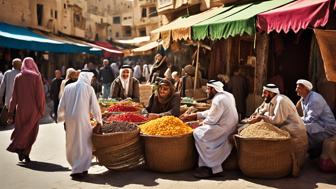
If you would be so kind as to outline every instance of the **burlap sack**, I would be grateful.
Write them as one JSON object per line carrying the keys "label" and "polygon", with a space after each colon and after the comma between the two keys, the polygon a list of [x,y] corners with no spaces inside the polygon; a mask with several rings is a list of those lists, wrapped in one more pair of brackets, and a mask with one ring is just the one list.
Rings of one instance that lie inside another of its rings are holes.
{"label": "burlap sack", "polygon": [[308,148],[308,137],[306,131],[297,127],[289,126],[284,126],[280,128],[290,133],[291,137],[291,141],[293,148],[293,156],[292,154],[293,164],[292,175],[295,176],[299,176],[300,169],[301,169],[303,165],[305,160],[305,156]]}
{"label": "burlap sack", "polygon": [[330,158],[336,165],[336,136],[329,138],[325,140],[324,139],[322,153],[321,155],[321,158],[327,159]]}

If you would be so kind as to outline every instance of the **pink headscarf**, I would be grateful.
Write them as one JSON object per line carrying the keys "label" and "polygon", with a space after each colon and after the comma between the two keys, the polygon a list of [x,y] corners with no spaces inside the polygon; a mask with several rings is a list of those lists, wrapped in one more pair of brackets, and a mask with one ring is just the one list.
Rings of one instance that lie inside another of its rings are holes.
{"label": "pink headscarf", "polygon": [[30,57],[26,57],[23,61],[21,68],[21,73],[24,74],[31,74],[40,76],[40,73],[36,64],[34,61],[34,59]]}

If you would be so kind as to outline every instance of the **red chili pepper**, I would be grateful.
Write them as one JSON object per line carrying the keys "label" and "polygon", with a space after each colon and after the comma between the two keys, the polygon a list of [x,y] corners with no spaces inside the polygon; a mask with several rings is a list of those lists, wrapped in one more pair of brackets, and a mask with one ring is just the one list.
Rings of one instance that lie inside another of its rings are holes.
{"label": "red chili pepper", "polygon": [[110,112],[134,112],[139,110],[138,108],[133,106],[129,106],[117,104],[110,106],[107,110]]}
{"label": "red chili pepper", "polygon": [[144,122],[148,120],[147,118],[141,115],[133,113],[124,113],[126,114],[112,115],[106,120],[110,122],[115,121],[134,122],[136,123],[139,122]]}

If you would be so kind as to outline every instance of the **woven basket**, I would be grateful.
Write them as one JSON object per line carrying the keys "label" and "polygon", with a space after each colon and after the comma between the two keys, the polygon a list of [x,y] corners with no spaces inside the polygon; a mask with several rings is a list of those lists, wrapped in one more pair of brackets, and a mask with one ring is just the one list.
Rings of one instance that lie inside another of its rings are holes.
{"label": "woven basket", "polygon": [[239,167],[244,174],[250,177],[261,178],[278,178],[286,176],[290,174],[292,169],[292,159],[293,157],[291,147],[291,143],[290,138],[282,139],[271,139],[249,138],[245,138],[239,135],[235,135],[235,140],[238,152],[238,161]]}
{"label": "woven basket", "polygon": [[184,171],[190,169],[194,167],[196,162],[196,152],[192,132],[181,136],[164,137],[166,136],[155,136],[141,135],[142,140],[143,139],[145,147],[145,155],[147,168],[154,171],[170,173],[171,172],[175,172]]}
{"label": "woven basket", "polygon": [[139,129],[129,132],[123,132],[113,133],[101,135],[97,134],[93,134],[92,140],[93,142],[93,146],[95,149],[94,155],[96,156],[100,165],[102,165],[111,170],[116,170],[120,171],[133,169],[144,165],[144,159],[143,146],[141,142],[140,143]]}
{"label": "woven basket", "polygon": [[92,138],[92,143],[96,150],[107,147],[118,145],[126,143],[132,139],[133,139],[139,136],[140,129],[138,127],[137,129],[129,132],[121,132],[102,134],[97,134],[93,133]]}
{"label": "woven basket", "polygon": [[144,164],[144,160],[143,147],[140,142],[140,139],[141,138],[137,137],[126,143],[114,146],[107,147],[96,151],[95,154],[97,158],[100,165],[102,165],[111,170],[116,170],[121,171],[133,169],[141,166]]}

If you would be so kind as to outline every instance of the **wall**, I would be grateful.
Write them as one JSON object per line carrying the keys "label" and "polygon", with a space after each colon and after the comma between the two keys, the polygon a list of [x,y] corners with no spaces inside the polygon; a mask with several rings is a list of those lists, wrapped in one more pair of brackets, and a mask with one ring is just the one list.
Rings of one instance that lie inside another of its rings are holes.
{"label": "wall", "polygon": [[[3,22],[9,23],[14,25],[29,26],[31,25],[32,21],[32,12],[30,6],[30,1],[14,0],[2,0],[0,4],[0,21]],[[20,6],[16,5],[20,4]]]}

